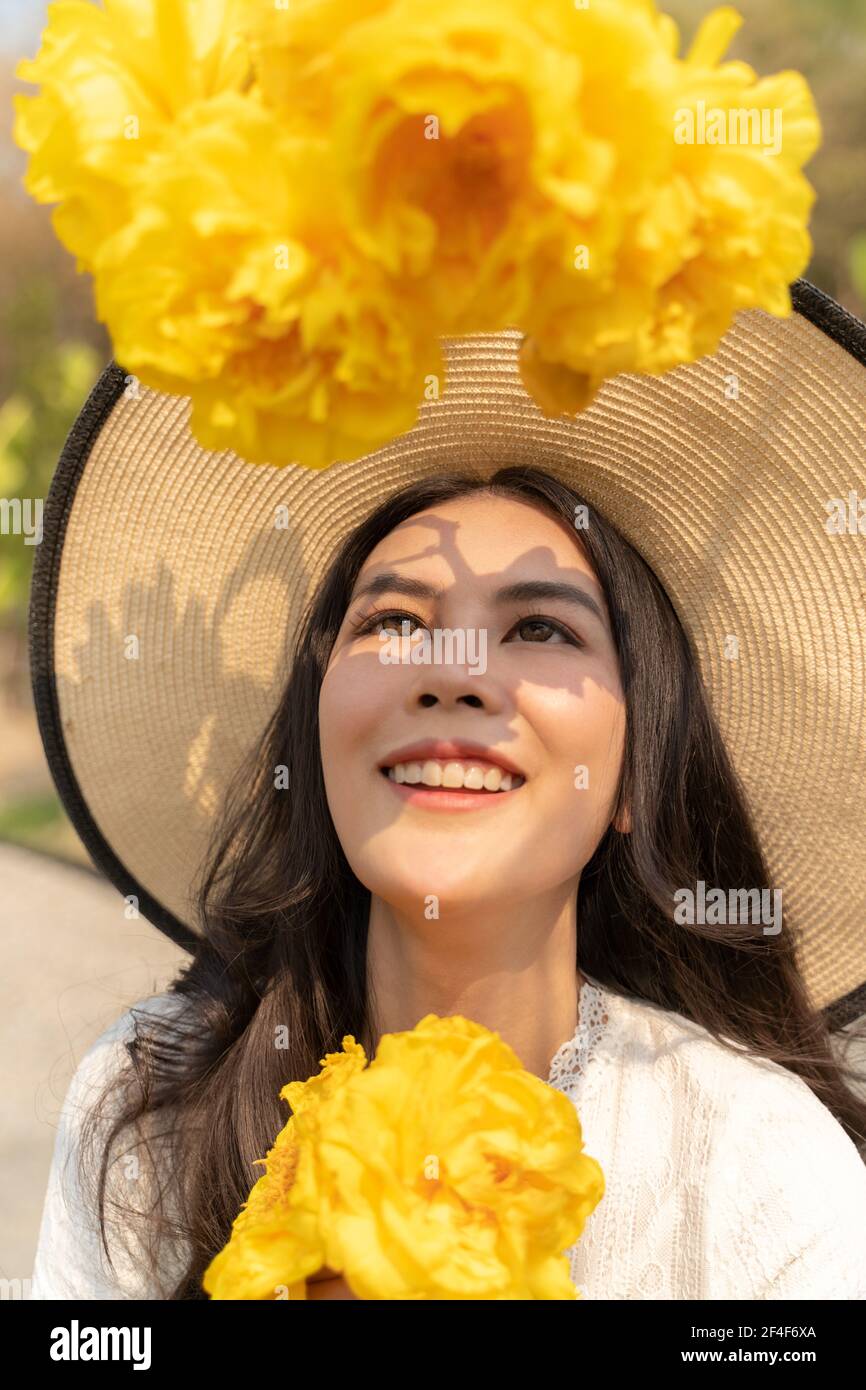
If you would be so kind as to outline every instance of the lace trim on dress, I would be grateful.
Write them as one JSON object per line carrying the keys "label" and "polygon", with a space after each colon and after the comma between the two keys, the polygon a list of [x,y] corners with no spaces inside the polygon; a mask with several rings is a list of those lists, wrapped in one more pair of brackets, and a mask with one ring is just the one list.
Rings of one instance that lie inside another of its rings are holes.
{"label": "lace trim on dress", "polygon": [[578,1006],[578,1023],[574,1035],[559,1048],[551,1061],[548,1084],[565,1092],[573,1091],[576,1085],[585,1081],[589,1062],[595,1053],[601,1040],[610,1032],[610,1017],[609,998],[604,990],[585,978],[581,987]]}
{"label": "lace trim on dress", "polygon": [[[558,1049],[551,1062],[548,1084],[560,1090],[582,1109],[589,1095],[594,1093],[604,1069],[601,1063],[612,1059],[616,1052],[611,1017],[613,999],[603,989],[584,977],[578,1001],[578,1022],[575,1034]],[[584,1300],[592,1298],[585,1284],[578,1281],[576,1273],[577,1243],[568,1252],[571,1281],[575,1286],[575,1298]],[[595,1057],[596,1065],[590,1070],[589,1063]],[[603,1039],[606,1047],[599,1048]]]}

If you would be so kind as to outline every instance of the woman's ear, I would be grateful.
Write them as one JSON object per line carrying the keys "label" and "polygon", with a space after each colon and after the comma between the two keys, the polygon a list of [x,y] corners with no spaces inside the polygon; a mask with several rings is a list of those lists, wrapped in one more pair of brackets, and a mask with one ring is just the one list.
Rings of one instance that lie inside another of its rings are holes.
{"label": "woman's ear", "polygon": [[628,834],[631,830],[631,818],[630,807],[626,807],[624,811],[620,812],[613,820],[613,825],[616,830],[623,834]]}

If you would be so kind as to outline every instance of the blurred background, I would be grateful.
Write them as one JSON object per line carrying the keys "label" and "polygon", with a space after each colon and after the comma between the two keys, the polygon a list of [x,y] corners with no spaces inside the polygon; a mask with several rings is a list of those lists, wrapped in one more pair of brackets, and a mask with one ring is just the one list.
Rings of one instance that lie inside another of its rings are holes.
{"label": "blurred background", "polygon": [[[2,1229],[0,1277],[26,1279],[31,1265],[59,1105],[83,1048],[130,1003],[163,987],[186,957],[146,923],[125,921],[122,898],[94,870],[55,793],[41,747],[30,693],[26,637],[28,590],[35,547],[16,536],[0,535],[0,926],[6,927],[0,999],[0,1058],[4,1117],[0,1142]],[[0,497],[44,498],[68,431],[112,350],[105,329],[95,320],[91,284],[53,234],[50,208],[35,204],[20,185],[27,158],[12,142],[12,93],[35,91],[12,76],[19,58],[36,56],[48,6],[44,0],[3,0],[0,9],[0,434]],[[818,195],[812,222],[814,257],[805,275],[861,318],[866,313],[866,0],[737,0],[745,22],[729,53],[750,63],[763,75],[791,67],[805,73],[815,95],[824,130],[823,146],[805,170]],[[713,0],[660,0],[659,6],[677,19],[685,48]]]}

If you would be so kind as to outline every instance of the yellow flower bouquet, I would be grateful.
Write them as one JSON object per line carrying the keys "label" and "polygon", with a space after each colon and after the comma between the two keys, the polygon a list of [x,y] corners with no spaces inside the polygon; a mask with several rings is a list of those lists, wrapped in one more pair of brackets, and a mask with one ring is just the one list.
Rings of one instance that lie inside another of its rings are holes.
{"label": "yellow flower bouquet", "polygon": [[117,361],[137,382],[192,399],[190,428],[202,448],[233,451],[250,461],[323,467],[366,454],[414,425],[421,402],[444,390],[442,337],[515,328],[524,334],[520,366],[526,387],[549,416],[584,409],[607,378],[621,372],[659,373],[714,351],[737,310],[758,306],[780,317],[792,313],[789,284],[806,268],[812,248],[806,224],[815,193],[800,171],[819,143],[819,124],[807,81],[795,71],[761,79],[745,62],[722,60],[741,19],[728,5],[710,12],[683,58],[675,23],[645,0],[235,0],[54,0],[38,57],[20,62],[15,74],[42,90],[15,98],[17,143],[31,156],[24,185],[36,200],[53,204],[57,236],[94,280],[96,312],[111,334]]}
{"label": "yellow flower bouquet", "polygon": [[343,1038],[343,1051],[326,1055],[319,1075],[286,1085],[280,1093],[294,1111],[263,1162],[266,1168],[234,1223],[229,1241],[208,1266],[202,1286],[212,1299],[306,1299],[306,1279],[325,1267],[343,1275],[352,1292],[361,1299],[573,1299],[579,1296],[570,1279],[567,1254],[605,1190],[599,1162],[585,1154],[579,1117],[569,1098],[524,1069],[513,1050],[495,1033],[463,1017],[442,1018],[430,1013],[413,1030],[383,1035],[372,1063],[352,1036]]}

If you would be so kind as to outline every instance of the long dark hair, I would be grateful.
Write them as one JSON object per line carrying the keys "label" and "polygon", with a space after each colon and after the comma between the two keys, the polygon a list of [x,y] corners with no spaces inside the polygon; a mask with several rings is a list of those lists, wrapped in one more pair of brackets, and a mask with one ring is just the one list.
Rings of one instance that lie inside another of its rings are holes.
{"label": "long dark hair", "polygon": [[[104,1241],[106,1211],[140,1242],[137,1257],[156,1273],[164,1241],[184,1254],[164,1296],[202,1299],[201,1279],[262,1169],[257,1166],[287,1117],[278,1091],[287,1080],[308,1078],[348,1032],[361,1039],[371,1030],[366,975],[366,941],[370,896],[347,864],[327,807],[319,750],[318,700],[321,681],[359,571],[374,546],[402,521],[429,507],[482,490],[522,500],[568,523],[602,585],[611,621],[626,705],[626,741],[617,805],[631,808],[630,834],[609,827],[580,877],[577,967],[608,988],[686,1016],[727,1046],[729,1040],[800,1075],[861,1150],[866,1142],[866,1105],[845,1078],[861,1079],[834,1054],[827,1022],[810,1004],[787,923],[773,936],[756,925],[677,924],[674,893],[699,880],[722,889],[772,887],[745,796],[715,722],[689,640],[659,580],[634,548],[593,508],[588,529],[572,529],[581,497],[537,468],[502,468],[487,480],[452,473],[414,483],[387,500],[345,539],[308,608],[294,645],[291,675],[276,709],[226,796],[197,888],[203,939],[172,991],[183,998],[182,1020],[142,1013],[121,1082],[115,1077],[90,1115],[79,1157],[82,1180],[92,1179]],[[108,1198],[114,1147],[130,1128],[158,1180],[147,1187],[154,1200],[143,1212],[125,1196]],[[275,789],[274,768],[288,768],[288,792]],[[282,1024],[289,1046],[273,1045]]]}

